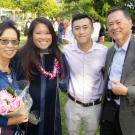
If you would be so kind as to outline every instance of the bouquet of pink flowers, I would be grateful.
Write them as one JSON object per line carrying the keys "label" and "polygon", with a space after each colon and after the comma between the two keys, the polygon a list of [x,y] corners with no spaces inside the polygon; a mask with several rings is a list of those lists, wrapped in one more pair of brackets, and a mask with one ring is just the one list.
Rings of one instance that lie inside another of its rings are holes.
{"label": "bouquet of pink flowers", "polygon": [[28,114],[32,105],[32,99],[28,92],[29,84],[29,82],[24,80],[18,82],[16,82],[15,86],[15,90],[11,89],[12,88],[7,88],[0,90],[0,115],[3,115],[9,117],[16,116],[14,115]]}

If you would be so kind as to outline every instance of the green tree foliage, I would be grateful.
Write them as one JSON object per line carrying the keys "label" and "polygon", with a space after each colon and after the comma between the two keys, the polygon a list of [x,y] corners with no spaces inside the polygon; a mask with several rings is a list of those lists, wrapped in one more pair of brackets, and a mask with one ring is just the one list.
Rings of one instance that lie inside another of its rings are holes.
{"label": "green tree foliage", "polygon": [[43,15],[54,16],[59,12],[61,8],[59,3],[56,2],[56,0],[1,0],[0,5],[0,7],[8,8],[13,9],[17,8],[21,9],[25,14],[25,12],[29,12],[36,13],[38,15]]}
{"label": "green tree foliage", "polygon": [[55,0],[46,0],[46,1],[42,3],[40,13],[39,11],[40,15],[47,15],[51,17],[52,17],[56,15],[57,15],[58,11],[60,11],[60,5],[58,3],[57,4]]}
{"label": "green tree foliage", "polygon": [[85,13],[92,15],[97,15],[97,13],[93,7],[93,0],[64,0],[63,13],[64,14],[68,15],[69,16],[73,15],[72,14],[72,12],[77,11]]}
{"label": "green tree foliage", "polygon": [[57,1],[55,0],[20,0],[20,9],[26,12],[29,11],[33,13],[36,13],[38,16],[41,15],[39,16],[43,15],[41,16],[47,15],[51,17],[51,16],[55,16],[59,10],[59,4],[55,2]]}
{"label": "green tree foliage", "polygon": [[134,21],[135,19],[135,15],[134,17],[135,11],[135,0],[127,0],[129,1],[125,0],[63,0],[65,4],[65,7],[68,7],[63,9],[66,10],[67,10],[68,14],[69,12],[68,10],[72,11],[70,13],[74,10],[78,10],[82,12],[85,12],[92,16],[96,16],[95,15],[100,17],[100,20],[104,22],[105,21],[105,17],[107,10],[111,7],[116,6],[120,6],[128,9],[131,14],[131,15]]}
{"label": "green tree foliage", "polygon": [[16,5],[14,0],[1,0],[0,3],[0,7],[5,8],[15,9],[16,7]]}
{"label": "green tree foliage", "polygon": [[57,4],[55,0],[17,0],[16,3],[16,5],[19,5],[19,7],[22,11],[27,12],[28,12],[28,11],[33,13],[37,13],[37,15],[45,15],[52,16],[56,14],[59,9],[59,7],[58,2]]}
{"label": "green tree foliage", "polygon": [[37,11],[36,8],[38,5],[37,4],[37,0],[16,0],[16,6],[20,8],[23,12],[28,12],[29,11],[33,13],[36,11]]}
{"label": "green tree foliage", "polygon": [[30,12],[35,13],[38,15],[42,15],[55,16],[59,14],[61,17],[65,17],[66,18],[70,16],[71,16],[72,12],[76,10],[81,11],[79,12],[84,12],[90,15],[91,16],[99,16],[101,21],[105,21],[105,15],[107,11],[110,7],[117,6],[121,6],[128,9],[129,10],[134,21],[135,21],[135,15],[134,17],[135,11],[135,0],[60,0],[63,2],[61,3],[57,3],[56,0],[1,0],[0,3],[0,7],[10,8],[13,9],[18,8],[22,10],[24,12]]}

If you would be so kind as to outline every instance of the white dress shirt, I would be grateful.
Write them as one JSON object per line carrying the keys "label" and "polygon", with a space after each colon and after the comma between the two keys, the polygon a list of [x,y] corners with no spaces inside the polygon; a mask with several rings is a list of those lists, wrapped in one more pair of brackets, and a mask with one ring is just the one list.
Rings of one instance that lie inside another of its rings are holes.
{"label": "white dress shirt", "polygon": [[73,97],[82,102],[85,103],[91,102],[99,98],[100,98],[101,95],[103,90],[103,79],[101,70],[104,66],[106,57],[107,49],[106,47],[100,44],[94,43],[93,42],[92,48],[86,52],[81,51],[78,47],[77,44],[73,44],[65,46],[63,50],[64,53],[66,57],[70,67],[70,74],[69,89],[68,91]]}

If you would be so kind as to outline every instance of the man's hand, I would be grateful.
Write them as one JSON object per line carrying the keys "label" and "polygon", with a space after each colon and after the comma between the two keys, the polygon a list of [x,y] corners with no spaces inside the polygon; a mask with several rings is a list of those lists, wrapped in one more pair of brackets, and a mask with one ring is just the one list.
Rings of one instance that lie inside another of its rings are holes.
{"label": "man's hand", "polygon": [[128,88],[118,81],[112,81],[112,90],[114,94],[119,95],[127,95],[128,91]]}

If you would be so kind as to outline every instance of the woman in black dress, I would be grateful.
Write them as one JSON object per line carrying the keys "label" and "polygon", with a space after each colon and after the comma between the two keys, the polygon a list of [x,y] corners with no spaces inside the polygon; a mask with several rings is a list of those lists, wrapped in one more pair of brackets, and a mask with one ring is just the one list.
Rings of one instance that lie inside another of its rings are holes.
{"label": "woman in black dress", "polygon": [[35,112],[39,114],[40,120],[40,122],[36,125],[29,123],[28,122],[27,131],[27,135],[61,135],[61,119],[60,114],[59,97],[58,88],[59,86],[66,90],[69,75],[68,66],[66,60],[64,56],[59,49],[57,45],[57,41],[55,32],[51,23],[49,20],[43,17],[39,17],[32,21],[28,34],[28,37],[25,46],[20,50],[20,54],[21,68],[18,68],[17,72],[18,78],[18,80],[23,78],[23,77],[27,78],[30,82],[30,86],[29,91],[33,99],[33,105],[31,111],[31,112]]}

